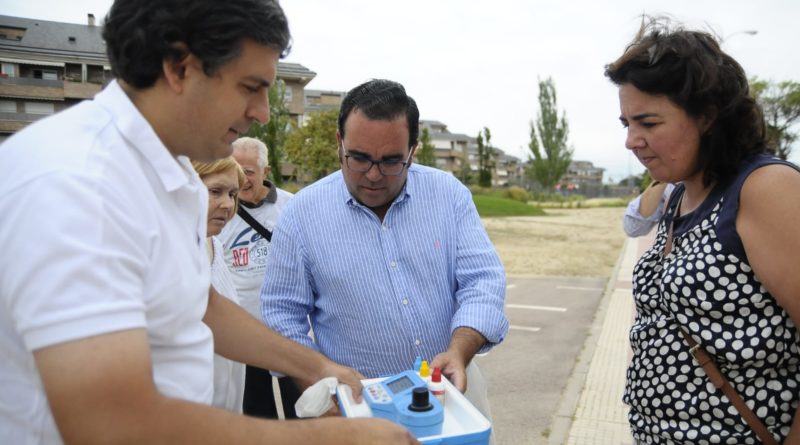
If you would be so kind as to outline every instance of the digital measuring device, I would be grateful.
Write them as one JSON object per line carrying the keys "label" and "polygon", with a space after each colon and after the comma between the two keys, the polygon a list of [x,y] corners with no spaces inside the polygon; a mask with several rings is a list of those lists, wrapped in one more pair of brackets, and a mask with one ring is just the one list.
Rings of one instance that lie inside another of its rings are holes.
{"label": "digital measuring device", "polygon": [[405,426],[416,438],[441,434],[444,417],[444,410],[440,402],[435,397],[431,397],[426,384],[413,370],[399,373],[380,382],[367,385],[363,388],[364,399],[372,410],[373,416],[383,418]]}

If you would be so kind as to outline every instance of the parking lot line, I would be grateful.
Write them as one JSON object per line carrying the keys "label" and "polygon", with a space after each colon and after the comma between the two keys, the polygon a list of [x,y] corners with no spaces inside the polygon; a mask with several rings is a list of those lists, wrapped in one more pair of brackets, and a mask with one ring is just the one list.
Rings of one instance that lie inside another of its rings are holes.
{"label": "parking lot line", "polygon": [[520,309],[535,310],[557,312],[566,312],[568,308],[558,307],[547,306],[529,305],[507,304],[505,308]]}
{"label": "parking lot line", "polygon": [[518,330],[532,332],[537,332],[541,330],[541,328],[537,327],[527,327],[523,326],[509,325],[509,330]]}
{"label": "parking lot line", "polygon": [[591,287],[583,287],[563,286],[556,286],[557,289],[572,290],[594,291],[601,291],[605,290],[603,288]]}

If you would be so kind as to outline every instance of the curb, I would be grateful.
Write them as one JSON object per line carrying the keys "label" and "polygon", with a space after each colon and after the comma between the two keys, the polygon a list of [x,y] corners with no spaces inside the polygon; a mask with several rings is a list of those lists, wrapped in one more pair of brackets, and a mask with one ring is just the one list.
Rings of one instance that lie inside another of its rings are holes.
{"label": "curb", "polygon": [[566,443],[573,423],[573,417],[576,411],[593,356],[597,347],[598,341],[604,322],[611,297],[617,285],[619,270],[624,259],[629,242],[636,242],[633,239],[626,237],[608,281],[581,352],[578,357],[566,385],[557,409],[550,426],[550,433],[548,439],[548,445],[561,445]]}

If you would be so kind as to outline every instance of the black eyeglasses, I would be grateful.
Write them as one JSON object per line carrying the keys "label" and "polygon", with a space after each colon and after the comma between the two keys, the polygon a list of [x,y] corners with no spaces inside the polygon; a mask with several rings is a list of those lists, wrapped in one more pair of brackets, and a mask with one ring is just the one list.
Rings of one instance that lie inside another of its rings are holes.
{"label": "black eyeglasses", "polygon": [[[408,163],[412,154],[413,153],[409,153],[409,157],[404,161],[398,160],[384,160],[376,161],[364,156],[346,154],[344,155],[347,168],[352,171],[360,173],[365,173],[369,171],[373,165],[377,165],[379,172],[385,176],[398,176],[402,174],[405,167]],[[346,152],[346,150],[342,145],[342,149]]]}

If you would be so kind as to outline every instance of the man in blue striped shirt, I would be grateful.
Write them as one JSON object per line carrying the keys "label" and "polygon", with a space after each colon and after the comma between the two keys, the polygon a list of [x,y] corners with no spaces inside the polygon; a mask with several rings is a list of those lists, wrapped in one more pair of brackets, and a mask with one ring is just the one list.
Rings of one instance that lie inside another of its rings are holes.
{"label": "man in blue striped shirt", "polygon": [[[419,113],[415,102],[396,81],[372,80],[351,90],[342,102],[337,131],[338,153],[342,169],[303,189],[287,206],[274,232],[261,299],[261,309],[265,322],[280,333],[372,378],[391,375],[411,368],[416,355],[433,361],[460,391],[468,390],[467,397],[488,416],[484,379],[471,361],[476,353],[487,351],[504,339],[509,325],[504,313],[505,271],[482,225],[468,189],[447,172],[411,163],[419,134]],[[314,340],[308,335],[310,319]]]}

